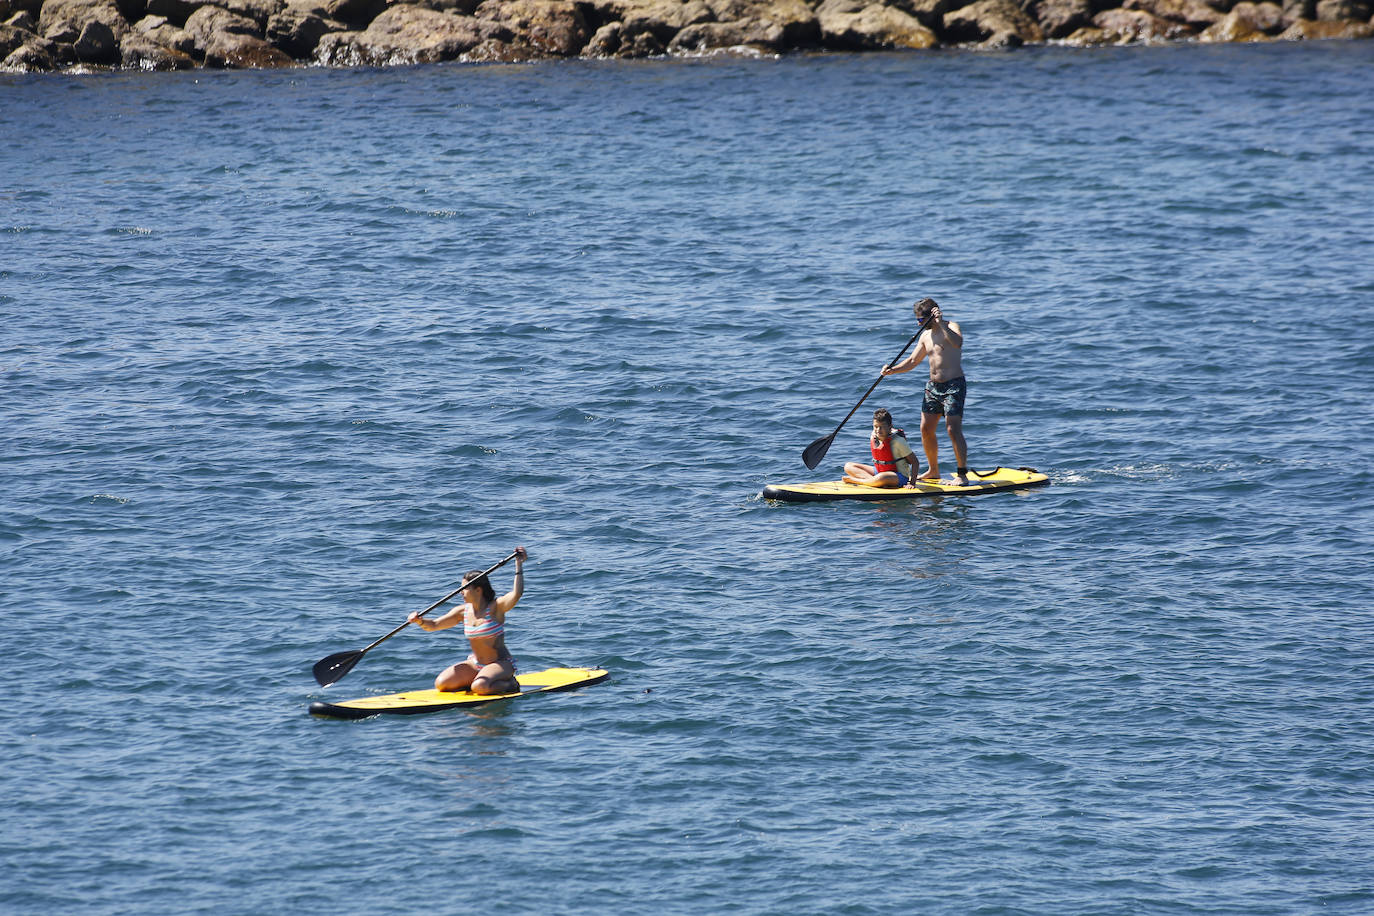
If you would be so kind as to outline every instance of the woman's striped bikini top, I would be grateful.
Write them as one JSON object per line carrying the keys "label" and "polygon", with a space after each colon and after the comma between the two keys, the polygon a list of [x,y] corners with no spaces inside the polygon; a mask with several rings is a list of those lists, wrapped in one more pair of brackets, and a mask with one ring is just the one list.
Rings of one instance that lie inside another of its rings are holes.
{"label": "woman's striped bikini top", "polygon": [[476,619],[475,623],[470,623],[465,617],[464,626],[464,634],[469,639],[480,639],[500,637],[504,634],[504,621],[493,616],[495,602],[491,602]]}

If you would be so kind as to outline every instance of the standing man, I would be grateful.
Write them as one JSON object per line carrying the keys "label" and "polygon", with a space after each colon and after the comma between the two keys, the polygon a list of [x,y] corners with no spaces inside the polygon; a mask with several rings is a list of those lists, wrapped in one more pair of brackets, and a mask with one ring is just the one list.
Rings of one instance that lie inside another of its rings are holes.
{"label": "standing man", "polygon": [[965,438],[962,432],[962,419],[966,390],[966,384],[961,364],[962,335],[958,323],[945,320],[937,303],[932,298],[926,298],[914,304],[915,315],[920,323],[930,317],[930,324],[921,334],[915,350],[907,357],[896,364],[882,367],[882,376],[908,372],[929,356],[929,379],[925,387],[921,423],[921,439],[928,466],[919,479],[939,480],[937,429],[940,417],[944,415],[946,430],[953,447],[957,471],[953,483],[962,486],[969,486]]}

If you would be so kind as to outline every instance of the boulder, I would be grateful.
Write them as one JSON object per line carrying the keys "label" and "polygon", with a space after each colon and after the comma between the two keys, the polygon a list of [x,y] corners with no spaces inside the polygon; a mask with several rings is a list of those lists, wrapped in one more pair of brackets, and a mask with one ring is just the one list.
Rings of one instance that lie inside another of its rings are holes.
{"label": "boulder", "polygon": [[972,4],[945,14],[943,20],[945,40],[956,43],[977,43],[986,48],[1016,47],[1029,42],[1043,42],[1044,35],[1038,24],[1012,0],[978,0]]}
{"label": "boulder", "polygon": [[582,52],[584,56],[597,57],[643,58],[666,54],[666,46],[659,38],[651,20],[639,19],[633,24],[617,22],[604,25],[594,34]]}
{"label": "boulder", "polygon": [[64,19],[50,22],[42,33],[42,37],[50,41],[61,44],[73,44],[80,36],[81,30],[74,22]]}
{"label": "boulder", "polygon": [[570,0],[484,0],[474,11],[474,18],[494,23],[511,31],[516,37],[518,42],[546,55],[558,57],[570,57],[578,55],[593,35],[580,7]]}
{"label": "boulder", "polygon": [[1270,2],[1251,2],[1247,1],[1235,4],[1228,15],[1234,15],[1250,22],[1256,30],[1271,34],[1276,34],[1283,29],[1283,14],[1282,7],[1276,3]]}
{"label": "boulder", "polygon": [[1374,9],[1368,0],[1318,0],[1315,4],[1315,20],[1328,22],[1347,21],[1357,21],[1368,22],[1374,13]]}
{"label": "boulder", "polygon": [[1204,29],[1222,19],[1224,15],[1200,0],[1125,0],[1121,4],[1121,8],[1131,10],[1141,10],[1149,13],[1158,18],[1187,25],[1196,30]]}
{"label": "boulder", "polygon": [[862,0],[826,0],[817,10],[822,43],[828,48],[847,50],[865,50],[902,48],[921,49],[932,47],[939,43],[935,33],[912,14],[900,8]]}
{"label": "boulder", "polygon": [[[374,20],[366,30],[330,33],[322,37],[315,52],[316,61],[324,65],[347,66],[380,66],[453,60],[487,42],[507,44],[515,35],[508,28],[483,20],[439,12],[410,4],[399,4],[388,9]],[[502,49],[490,43],[484,53],[500,54]]]}
{"label": "boulder", "polygon": [[631,28],[628,34],[638,34],[650,25],[655,37],[665,44],[681,29],[698,23],[716,21],[718,17],[703,0],[591,0],[592,20],[605,23],[620,22]]}
{"label": "boulder", "polygon": [[747,48],[775,53],[785,50],[782,27],[769,21],[746,21],[701,23],[687,27],[678,32],[666,49],[673,54],[690,54],[741,48]]}
{"label": "boulder", "polygon": [[810,6],[802,0],[704,0],[716,20],[722,22],[747,22],[770,23],[781,28],[783,45],[790,48],[813,46],[820,41],[820,30],[816,14]]}
{"label": "boulder", "polygon": [[1350,21],[1319,21],[1300,19],[1292,24],[1279,35],[1278,39],[1287,41],[1341,39],[1367,39],[1374,38],[1374,23],[1366,23]]}
{"label": "boulder", "polygon": [[343,23],[327,19],[297,7],[287,8],[271,17],[268,21],[265,32],[265,39],[295,59],[308,59],[313,57],[320,40],[328,33],[347,31],[347,26]]}
{"label": "boulder", "polygon": [[256,36],[237,32],[220,31],[213,34],[204,46],[204,66],[225,69],[269,69],[293,66],[290,56]]}
{"label": "boulder", "polygon": [[1283,12],[1283,20],[1288,26],[1301,19],[1316,20],[1316,0],[1283,0],[1282,8]]}
{"label": "boulder", "polygon": [[132,30],[130,25],[120,12],[114,0],[46,0],[42,7],[39,19],[40,33],[46,34],[50,27],[61,21],[71,22],[79,35],[88,22],[98,22],[107,26],[118,39]]}
{"label": "boulder", "polygon": [[1032,0],[1026,7],[1027,12],[1034,18],[1047,38],[1054,39],[1062,39],[1081,29],[1090,25],[1094,10],[1093,0]]}
{"label": "boulder", "polygon": [[32,30],[17,27],[7,23],[0,26],[0,59],[3,59],[28,42],[38,37]]}
{"label": "boulder", "polygon": [[217,6],[205,5],[196,10],[186,21],[185,30],[193,39],[197,49],[204,51],[218,35],[238,35],[261,39],[263,33],[261,27],[253,20]]}
{"label": "boulder", "polygon": [[1244,10],[1238,9],[1248,4],[1238,4],[1238,8],[1233,10],[1222,19],[1199,34],[1198,40],[1204,43],[1223,43],[1268,41],[1269,37]]}
{"label": "boulder", "polygon": [[35,36],[10,52],[0,63],[0,72],[37,72],[53,70],[56,66],[54,58],[50,50],[54,43]]}
{"label": "boulder", "polygon": [[102,22],[91,20],[85,24],[78,38],[73,44],[76,57],[81,63],[104,65],[114,64],[118,59],[118,44],[113,30]]}
{"label": "boulder", "polygon": [[915,18],[928,28],[933,30],[942,26],[944,14],[956,6],[961,4],[963,0],[896,0],[888,5],[907,13]]}
{"label": "boulder", "polygon": [[1184,24],[1164,19],[1142,10],[1111,9],[1098,13],[1092,20],[1094,26],[1116,35],[1121,42],[1152,42],[1182,38],[1196,34],[1195,30]]}
{"label": "boulder", "polygon": [[70,44],[62,44],[34,35],[7,55],[0,64],[0,71],[29,72],[51,71],[76,63],[74,52]]}
{"label": "boulder", "polygon": [[1094,47],[1119,43],[1122,37],[1117,34],[1095,26],[1088,26],[1077,29],[1064,39],[1065,44],[1080,47]]}
{"label": "boulder", "polygon": [[[154,37],[156,30],[147,32],[135,32],[128,35],[120,42],[120,64],[123,68],[150,71],[161,71],[191,69],[196,63],[189,53],[162,44]],[[181,30],[169,25],[159,27],[186,34]],[[185,42],[191,42],[188,35]]]}
{"label": "boulder", "polygon": [[583,50],[583,56],[594,58],[603,58],[616,56],[624,42],[623,24],[619,22],[606,23],[598,28]]}
{"label": "boulder", "polygon": [[258,23],[260,29],[265,30],[266,25],[272,16],[283,11],[286,7],[285,0],[215,0],[216,5],[220,6],[231,12],[253,20]]}
{"label": "boulder", "polygon": [[38,25],[36,16],[32,13],[26,10],[22,10],[13,14],[9,19],[5,21],[4,25],[32,33],[37,34]]}
{"label": "boulder", "polygon": [[[158,46],[190,56],[196,49],[194,38],[186,31],[173,25],[163,16],[147,16],[134,24],[134,32],[142,35]],[[168,67],[155,66],[151,69],[180,69],[180,67]],[[136,50],[142,54],[142,45]]]}

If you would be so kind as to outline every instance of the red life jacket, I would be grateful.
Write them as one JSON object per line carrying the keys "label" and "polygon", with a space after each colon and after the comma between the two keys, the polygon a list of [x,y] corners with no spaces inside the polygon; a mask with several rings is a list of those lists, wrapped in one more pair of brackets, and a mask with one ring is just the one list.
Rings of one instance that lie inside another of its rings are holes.
{"label": "red life jacket", "polygon": [[870,448],[874,461],[876,472],[881,473],[887,471],[897,471],[897,459],[893,456],[892,443],[897,436],[905,439],[904,432],[900,429],[894,429],[892,434],[880,448],[877,444],[875,438],[870,437]]}

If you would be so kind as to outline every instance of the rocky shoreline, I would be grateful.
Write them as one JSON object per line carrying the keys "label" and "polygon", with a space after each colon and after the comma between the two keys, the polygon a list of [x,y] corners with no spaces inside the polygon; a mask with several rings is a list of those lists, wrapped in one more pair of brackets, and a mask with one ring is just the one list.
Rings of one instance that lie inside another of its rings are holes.
{"label": "rocky shoreline", "polygon": [[955,46],[998,50],[1048,42],[1079,46],[1177,41],[1218,42],[1374,38],[1374,0],[1284,0],[1280,3],[1227,0],[417,0],[219,0],[211,5],[199,0],[0,0],[0,72],[115,69],[272,68],[299,66],[387,66],[444,61],[507,62],[557,58],[637,58],[721,53],[772,54],[810,50],[867,51]]}

